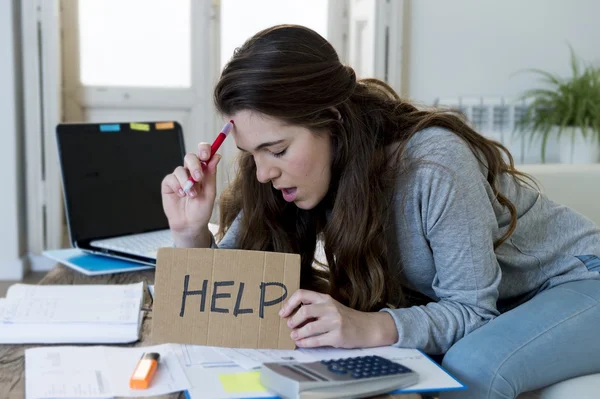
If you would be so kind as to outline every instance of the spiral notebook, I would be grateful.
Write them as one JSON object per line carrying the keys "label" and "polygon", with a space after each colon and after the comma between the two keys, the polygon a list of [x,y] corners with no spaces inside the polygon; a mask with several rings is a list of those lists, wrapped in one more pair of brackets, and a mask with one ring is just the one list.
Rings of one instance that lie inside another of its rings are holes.
{"label": "spiral notebook", "polygon": [[36,343],[40,344],[67,343],[129,343],[139,340],[142,317],[141,310],[143,294],[143,282],[126,285],[38,285],[16,284],[10,287],[5,298],[0,299],[0,344]]}

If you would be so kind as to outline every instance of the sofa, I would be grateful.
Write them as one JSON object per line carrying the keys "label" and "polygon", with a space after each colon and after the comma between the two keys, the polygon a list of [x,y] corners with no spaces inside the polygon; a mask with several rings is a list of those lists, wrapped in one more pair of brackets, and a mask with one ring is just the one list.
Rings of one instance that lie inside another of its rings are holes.
{"label": "sofa", "polygon": [[[517,169],[530,175],[537,181],[541,189],[550,199],[561,204],[568,206],[589,218],[600,225],[600,164],[524,164],[517,166]],[[519,395],[517,399],[595,399],[600,398],[600,373],[566,380],[538,390]]]}
{"label": "sofa", "polygon": [[551,199],[561,204],[568,206],[589,218],[600,225],[600,164],[524,164],[516,166],[518,170],[530,174],[540,185],[542,190]]}

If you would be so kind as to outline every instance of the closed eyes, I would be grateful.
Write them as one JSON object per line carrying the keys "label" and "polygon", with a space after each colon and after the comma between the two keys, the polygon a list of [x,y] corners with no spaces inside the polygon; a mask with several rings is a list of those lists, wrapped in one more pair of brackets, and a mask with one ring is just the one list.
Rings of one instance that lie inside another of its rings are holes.
{"label": "closed eyes", "polygon": [[287,148],[277,153],[272,153],[273,156],[277,158],[281,157],[282,156],[286,153],[287,149]]}

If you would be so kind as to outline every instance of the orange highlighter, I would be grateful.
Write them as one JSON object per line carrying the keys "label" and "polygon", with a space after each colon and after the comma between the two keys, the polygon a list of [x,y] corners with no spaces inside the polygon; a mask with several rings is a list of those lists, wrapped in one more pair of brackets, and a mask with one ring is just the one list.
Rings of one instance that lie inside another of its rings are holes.
{"label": "orange highlighter", "polygon": [[160,353],[150,352],[148,353],[144,353],[138,363],[130,379],[130,389],[147,389],[150,385],[158,367]]}

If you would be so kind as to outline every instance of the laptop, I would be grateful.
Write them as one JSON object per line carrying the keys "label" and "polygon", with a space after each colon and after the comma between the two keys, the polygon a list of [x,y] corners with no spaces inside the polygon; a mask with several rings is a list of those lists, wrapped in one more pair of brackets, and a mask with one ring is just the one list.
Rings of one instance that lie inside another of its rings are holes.
{"label": "laptop", "polygon": [[162,205],[161,184],[163,178],[183,162],[185,150],[182,128],[177,122],[141,122],[137,123],[78,123],[58,124],[56,133],[62,178],[66,217],[71,245],[84,251],[155,266],[158,247],[172,247],[172,239]]}

